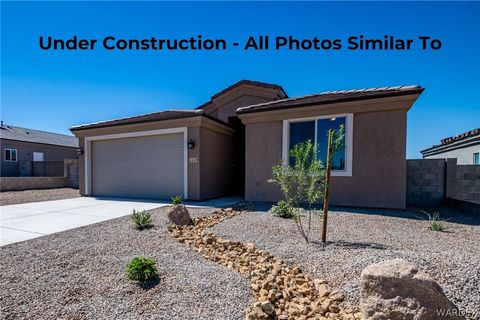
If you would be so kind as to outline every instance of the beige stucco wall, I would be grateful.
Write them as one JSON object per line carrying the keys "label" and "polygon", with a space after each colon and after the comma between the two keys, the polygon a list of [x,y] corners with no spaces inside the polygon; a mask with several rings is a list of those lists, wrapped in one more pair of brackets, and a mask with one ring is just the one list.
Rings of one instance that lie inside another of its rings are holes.
{"label": "beige stucco wall", "polygon": [[407,101],[385,101],[382,108],[374,108],[363,102],[363,107],[343,105],[333,110],[331,106],[306,109],[279,113],[267,112],[248,115],[242,119],[246,125],[246,181],[245,188],[246,200],[257,201],[278,201],[281,197],[278,187],[266,181],[271,178],[271,166],[280,163],[282,156],[282,141],[283,119],[289,119],[348,113],[353,113],[353,164],[351,177],[332,176],[331,185],[331,205],[348,206],[392,208],[405,209],[406,186],[406,112],[414,100]]}
{"label": "beige stucco wall", "polygon": [[[188,195],[190,200],[201,200],[225,195],[226,180],[229,179],[228,172],[222,168],[222,163],[215,159],[214,156],[224,157],[231,153],[228,145],[226,142],[232,134],[233,130],[218,123],[204,117],[196,117],[192,118],[162,121],[118,126],[85,130],[74,131],[74,133],[79,139],[80,147],[85,150],[85,141],[84,137],[131,132],[135,132],[182,127],[187,127],[188,136],[187,139],[192,140],[195,144],[195,148],[188,150],[187,166],[188,174]],[[85,158],[82,154],[79,159],[80,167],[79,187],[81,195],[85,195]],[[200,151],[205,147],[205,152]],[[197,162],[188,160],[191,160],[197,159]]]}
{"label": "beige stucco wall", "polygon": [[222,105],[220,109],[218,109],[217,113],[217,117],[221,120],[228,123],[229,117],[237,116],[236,111],[239,107],[247,106],[249,105],[253,105],[266,102],[274,100],[270,98],[265,97],[249,95],[244,95],[229,101]]}
{"label": "beige stucco wall", "polygon": [[[200,181],[200,163],[190,163],[190,160],[187,165],[188,167],[188,194],[190,199],[194,200],[198,200],[203,199],[200,192],[201,188]],[[196,159],[200,160],[200,152],[202,147],[202,143],[200,140],[200,129],[199,125],[194,127],[188,127],[188,139],[193,141],[195,144],[195,149],[188,149],[188,159]]]}
{"label": "beige stucco wall", "polygon": [[247,124],[245,134],[245,199],[253,201],[278,201],[281,194],[278,187],[267,181],[271,178],[272,166],[281,163],[282,153],[282,121]]}
{"label": "beige stucco wall", "polygon": [[353,145],[353,172],[352,177],[333,177],[331,185],[331,203],[335,205],[370,207],[393,208],[404,209],[406,204],[406,111],[400,110],[382,112],[362,113],[354,114]]}
{"label": "beige stucco wall", "polygon": [[263,88],[245,84],[233,90],[216,97],[207,105],[203,108],[206,114],[228,123],[229,117],[237,117],[236,110],[240,107],[258,104],[275,100],[282,98],[279,94],[278,90],[269,88]]}

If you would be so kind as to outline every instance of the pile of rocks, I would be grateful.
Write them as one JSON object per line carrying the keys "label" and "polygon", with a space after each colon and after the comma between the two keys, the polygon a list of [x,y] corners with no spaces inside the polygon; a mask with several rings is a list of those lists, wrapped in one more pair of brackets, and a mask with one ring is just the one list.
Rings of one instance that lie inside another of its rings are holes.
{"label": "pile of rocks", "polygon": [[250,280],[252,289],[256,302],[246,310],[246,319],[282,319],[286,320],[301,319],[361,319],[361,314],[358,309],[343,308],[340,304],[343,299],[343,294],[338,291],[331,292],[326,281],[309,277],[301,272],[300,268],[289,266],[266,251],[258,249],[253,243],[243,243],[223,239],[205,229],[240,213],[231,209],[221,209],[210,216],[194,219],[194,226],[173,226],[169,229],[176,239],[193,247],[206,259],[213,261],[225,266],[231,270],[246,275]]}

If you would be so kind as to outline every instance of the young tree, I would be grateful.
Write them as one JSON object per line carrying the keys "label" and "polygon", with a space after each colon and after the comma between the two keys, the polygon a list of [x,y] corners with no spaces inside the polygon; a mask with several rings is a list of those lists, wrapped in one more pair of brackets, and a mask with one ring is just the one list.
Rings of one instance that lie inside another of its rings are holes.
{"label": "young tree", "polygon": [[[282,212],[287,211],[293,218],[298,229],[302,237],[308,242],[311,229],[312,217],[313,212],[312,208],[313,204],[319,201],[322,197],[321,184],[321,178],[323,175],[323,166],[320,160],[317,159],[317,148],[309,139],[309,141],[295,145],[289,154],[293,159],[293,166],[286,163],[273,167],[273,179],[268,181],[278,184],[284,195],[285,202],[279,202],[277,206],[274,206],[274,211],[279,215],[278,211]],[[302,219],[302,210],[299,208],[302,203],[308,203],[308,221],[305,228]],[[287,216],[284,212],[281,216]]]}
{"label": "young tree", "polygon": [[[343,148],[344,127],[340,126],[339,130],[330,130],[328,134],[327,161],[327,166],[326,171],[323,164],[318,158],[317,146],[309,140],[303,143],[298,144],[293,147],[289,154],[293,161],[293,166],[286,162],[272,168],[272,178],[268,181],[279,185],[285,200],[279,201],[278,205],[273,207],[274,214],[284,217],[293,217],[295,223],[302,237],[308,242],[310,234],[312,222],[312,217],[315,212],[313,206],[321,200],[323,196],[324,202],[324,214],[322,240],[325,243],[328,214],[328,199],[331,165],[334,154]],[[302,219],[302,211],[299,207],[303,204],[308,204],[307,214],[308,218],[307,223],[305,228]]]}
{"label": "young tree", "polygon": [[338,130],[334,130],[330,129],[328,132],[328,137],[327,154],[325,176],[324,181],[323,214],[322,242],[326,243],[328,220],[329,192],[329,187],[331,171],[331,167],[334,154],[344,148],[344,127],[345,126],[341,125]]}

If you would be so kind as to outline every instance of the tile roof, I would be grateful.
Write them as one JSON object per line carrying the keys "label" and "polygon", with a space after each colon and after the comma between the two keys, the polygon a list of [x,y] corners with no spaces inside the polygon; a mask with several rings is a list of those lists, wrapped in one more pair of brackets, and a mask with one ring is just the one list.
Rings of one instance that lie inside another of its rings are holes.
{"label": "tile roof", "polygon": [[156,121],[165,120],[169,120],[187,118],[199,116],[204,116],[211,119],[221,123],[225,125],[229,125],[217,119],[203,114],[203,110],[167,110],[163,111],[146,114],[104,121],[74,126],[69,130],[73,131],[87,129],[106,127],[120,125],[140,123]]}
{"label": "tile roof", "polygon": [[[453,137],[449,137],[447,138],[441,139],[441,144],[432,146],[432,147],[419,151],[422,153],[428,153],[432,152],[436,149],[438,148],[443,150],[443,146],[449,148],[447,146],[456,142],[459,142],[473,137],[478,136],[480,137],[480,128],[476,128],[476,129],[471,130],[457,135]],[[474,139],[477,140],[479,139]],[[467,140],[470,141],[472,140]]]}
{"label": "tile roof", "polygon": [[209,101],[195,108],[196,109],[201,109],[205,107],[210,104],[212,100],[221,95],[227,92],[232,90],[237,87],[245,84],[262,87],[266,88],[279,90],[286,98],[288,97],[287,93],[285,91],[282,86],[275,84],[257,81],[249,80],[240,80],[234,84],[224,89],[213,95]]}
{"label": "tile roof", "polygon": [[369,88],[333,91],[328,91],[315,94],[278,100],[239,108],[236,110],[238,114],[266,111],[295,107],[300,107],[312,105],[332,103],[387,97],[421,93],[425,89],[417,85],[412,85],[410,86],[395,86],[376,88]]}
{"label": "tile roof", "polygon": [[480,128],[478,128],[456,135],[458,136],[453,137],[449,137],[441,140],[441,145],[445,145],[461,140],[477,135],[480,135]]}
{"label": "tile roof", "polygon": [[60,146],[73,147],[77,148],[79,144],[77,138],[73,136],[60,134],[25,128],[2,124],[0,127],[0,138],[5,139],[18,141],[56,145]]}
{"label": "tile roof", "polygon": [[[245,113],[271,110],[316,104],[375,98],[416,93],[421,93],[424,89],[419,86],[398,86],[396,87],[390,87],[363,89],[334,91],[330,91],[317,94],[294,98],[288,98],[255,105],[238,108],[237,113]],[[169,110],[134,116],[74,126],[69,129],[72,131],[121,125],[156,121],[177,119],[201,116],[206,117],[223,124],[229,126],[227,123],[205,114],[202,108],[212,102],[210,101],[192,110]],[[242,84],[248,84],[278,89],[286,96],[287,96],[282,87],[277,85],[248,80],[242,80],[221,91],[212,97],[213,98],[233,88]]]}

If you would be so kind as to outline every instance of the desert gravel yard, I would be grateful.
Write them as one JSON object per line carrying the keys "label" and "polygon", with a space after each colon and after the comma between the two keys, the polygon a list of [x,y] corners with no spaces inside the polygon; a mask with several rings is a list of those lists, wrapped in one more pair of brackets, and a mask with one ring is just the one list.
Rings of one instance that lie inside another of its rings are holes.
{"label": "desert gravel yard", "polygon": [[[213,262],[206,261],[196,252],[175,240],[167,230],[166,208],[154,210],[154,227],[143,231],[134,230],[129,216],[6,246],[0,248],[0,301],[2,318],[7,319],[172,319],[240,319],[245,316],[244,310],[251,302],[249,283],[247,279]],[[144,289],[126,279],[124,269],[128,261],[135,256],[144,256],[155,260],[159,269],[160,283],[152,288]],[[193,217],[210,213],[212,209],[188,209]]]}
{"label": "desert gravel yard", "polygon": [[[253,301],[249,280],[243,276],[203,257],[190,247],[177,241],[167,230],[168,222],[166,215],[168,207],[153,210],[154,228],[141,231],[135,230],[128,216],[15,244],[0,247],[0,301],[2,318],[9,319],[199,319],[244,319],[246,309]],[[258,248],[266,250],[288,263],[300,267],[305,274],[327,280],[333,289],[338,288],[346,295],[345,305],[358,305],[360,272],[369,264],[392,258],[402,258],[416,264],[439,282],[449,298],[463,310],[477,311],[480,301],[480,246],[480,220],[449,210],[442,210],[442,214],[451,216],[447,232],[429,231],[427,221],[416,218],[420,215],[415,211],[404,212],[388,210],[335,209],[331,211],[329,221],[329,243],[325,248],[317,242],[306,244],[295,228],[293,221],[271,216],[266,210],[242,213],[208,229],[221,237],[236,241],[255,243]],[[144,256],[155,260],[159,269],[160,283],[147,290],[125,279],[124,268],[128,261],[137,256]],[[215,209],[188,209],[193,218],[210,214]],[[313,232],[320,231],[318,217]],[[266,209],[259,205],[257,210]]]}
{"label": "desert gravel yard", "polygon": [[14,191],[8,191],[0,192],[0,206],[27,203],[43,201],[56,200],[75,198],[80,197],[79,190],[71,188],[58,188],[56,189],[40,189],[36,190]]}
{"label": "desert gravel yard", "polygon": [[[272,216],[262,211],[239,215],[225,221],[209,229],[214,233],[229,240],[255,243],[260,248],[266,250],[285,261],[300,266],[304,273],[327,280],[333,288],[339,288],[346,296],[346,304],[359,305],[360,273],[367,265],[388,259],[401,258],[414,263],[440,283],[447,295],[459,308],[476,314],[475,318],[480,318],[479,308],[480,302],[480,218],[473,218],[448,209],[440,209],[444,215],[450,215],[447,232],[429,231],[427,221],[408,217],[419,217],[419,213],[415,211],[404,212],[389,210],[336,209],[330,212],[328,238],[331,242],[324,248],[318,242],[307,244],[299,235],[293,221]],[[320,224],[315,224],[313,231],[321,232]],[[320,233],[313,240],[320,240]],[[454,219],[463,223],[453,223]]]}

